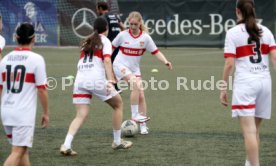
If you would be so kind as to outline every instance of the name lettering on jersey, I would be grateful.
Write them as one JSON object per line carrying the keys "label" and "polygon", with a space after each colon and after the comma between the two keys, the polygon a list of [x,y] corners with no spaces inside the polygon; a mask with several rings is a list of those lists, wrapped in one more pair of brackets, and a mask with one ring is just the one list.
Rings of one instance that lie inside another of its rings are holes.
{"label": "name lettering on jersey", "polygon": [[123,54],[130,56],[140,56],[144,54],[142,53],[144,53],[146,49],[140,49],[132,48],[120,47],[120,51],[121,50]]}
{"label": "name lettering on jersey", "polygon": [[18,55],[14,56],[9,56],[7,60],[8,61],[23,61],[27,60],[28,56],[24,55]]}
{"label": "name lettering on jersey", "polygon": [[252,73],[256,72],[260,72],[264,71],[268,69],[268,66],[264,65],[261,66],[257,65],[259,66],[254,66],[250,68],[250,72],[254,72]]}
{"label": "name lettering on jersey", "polygon": [[78,66],[78,70],[89,70],[93,68],[94,66],[94,64],[83,64]]}
{"label": "name lettering on jersey", "polygon": [[7,100],[3,102],[5,103],[3,105],[5,106],[12,105],[16,104],[14,103],[16,102]]}

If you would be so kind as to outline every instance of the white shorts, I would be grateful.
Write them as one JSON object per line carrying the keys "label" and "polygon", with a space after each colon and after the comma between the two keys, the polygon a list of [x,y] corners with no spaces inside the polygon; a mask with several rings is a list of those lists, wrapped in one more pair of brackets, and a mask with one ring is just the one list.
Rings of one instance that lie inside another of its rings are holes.
{"label": "white shorts", "polygon": [[33,142],[34,130],[34,126],[4,126],[4,128],[6,135],[8,138],[9,143],[13,145],[13,146],[26,147],[32,147]]}
{"label": "white shorts", "polygon": [[116,77],[118,81],[119,80],[123,79],[126,75],[127,76],[131,74],[133,74],[137,77],[141,77],[141,75],[140,68],[131,69],[121,64],[115,64],[117,65],[113,65],[113,69]]}
{"label": "white shorts", "polygon": [[232,117],[247,116],[252,116],[265,119],[270,119],[271,117],[271,89],[272,91],[271,84],[271,79],[269,78],[266,78],[262,79],[256,79],[249,82],[239,83],[234,83],[234,86],[232,100]]}
{"label": "white shorts", "polygon": [[110,99],[118,94],[114,87],[109,87],[108,89],[107,85],[108,85],[106,80],[90,81],[89,82],[86,80],[76,80],[74,85],[73,96],[73,104],[91,104],[92,94],[99,98],[100,100],[105,101]]}

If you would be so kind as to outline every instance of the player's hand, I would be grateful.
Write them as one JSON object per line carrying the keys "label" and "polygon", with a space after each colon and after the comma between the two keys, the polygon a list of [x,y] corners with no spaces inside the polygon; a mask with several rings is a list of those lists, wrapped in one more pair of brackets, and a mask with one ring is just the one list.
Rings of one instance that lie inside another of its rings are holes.
{"label": "player's hand", "polygon": [[41,122],[42,128],[47,128],[49,123],[49,116],[45,114],[44,115],[43,113]]}
{"label": "player's hand", "polygon": [[168,62],[165,63],[165,64],[169,70],[172,70],[173,66],[172,68],[172,63],[168,61]]}
{"label": "player's hand", "polygon": [[226,90],[222,90],[220,94],[220,101],[222,105],[227,106],[229,105],[228,101],[228,97],[227,92]]}
{"label": "player's hand", "polygon": [[112,93],[111,92],[115,89],[114,86],[114,84],[117,82],[114,80],[108,80],[107,85],[107,93],[108,95]]}

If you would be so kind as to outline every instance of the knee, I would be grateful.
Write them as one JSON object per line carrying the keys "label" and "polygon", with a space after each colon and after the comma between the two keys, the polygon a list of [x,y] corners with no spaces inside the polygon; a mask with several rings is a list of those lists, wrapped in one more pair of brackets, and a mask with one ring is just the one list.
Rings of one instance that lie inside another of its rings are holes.
{"label": "knee", "polygon": [[141,86],[138,80],[138,79],[134,76],[130,78],[130,86],[133,92],[134,91],[140,91],[141,87]]}

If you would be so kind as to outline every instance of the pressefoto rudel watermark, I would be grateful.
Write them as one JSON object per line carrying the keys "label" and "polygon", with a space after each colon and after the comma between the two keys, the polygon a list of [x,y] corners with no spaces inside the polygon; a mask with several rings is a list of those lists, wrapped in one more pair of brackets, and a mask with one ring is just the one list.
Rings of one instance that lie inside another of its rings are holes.
{"label": "pressefoto rudel watermark", "polygon": [[[190,79],[186,77],[177,77],[176,76],[175,81],[171,80],[170,81],[166,80],[159,80],[154,77],[150,77],[150,79],[148,80],[141,80],[141,84],[140,82],[141,87],[140,88],[144,90],[151,90],[155,91],[159,90],[163,91],[168,90],[172,87],[174,87],[176,91],[199,91],[203,90],[207,91],[222,90],[231,90],[233,89],[232,80],[232,76],[229,77],[228,85],[224,80],[217,80],[216,81],[215,76],[210,76],[210,79],[201,79],[203,80],[197,79],[199,80]],[[93,90],[93,89],[100,90],[104,88],[107,84],[107,81],[102,80],[92,81],[83,81],[77,84],[75,83],[74,78],[62,77],[61,78],[61,82],[56,78],[52,77],[48,77],[47,80],[48,86],[48,90],[55,90],[58,86],[58,84],[61,84],[61,90],[65,90],[73,86],[78,86]],[[133,83],[130,83],[122,80],[117,83],[117,86],[122,90],[132,90],[134,86]],[[171,86],[172,84],[176,84],[176,86]]]}

